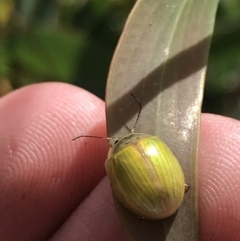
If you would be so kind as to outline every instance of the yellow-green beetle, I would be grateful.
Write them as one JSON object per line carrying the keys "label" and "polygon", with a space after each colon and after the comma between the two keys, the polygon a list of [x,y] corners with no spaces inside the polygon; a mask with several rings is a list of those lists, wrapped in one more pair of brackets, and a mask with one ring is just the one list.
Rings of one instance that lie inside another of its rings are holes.
{"label": "yellow-green beetle", "polygon": [[134,213],[143,218],[156,220],[165,218],[175,213],[180,206],[182,202],[185,190],[185,184],[183,172],[178,161],[165,143],[155,136],[139,133],[132,133],[122,138],[110,149],[106,163],[106,170],[109,177],[113,193],[123,205]]}
{"label": "yellow-green beetle", "polygon": [[[168,217],[176,212],[182,203],[186,188],[183,171],[178,161],[166,144],[156,136],[140,133],[134,133],[134,129],[140,115],[141,109],[141,104],[137,98],[132,95],[140,105],[140,108],[137,119],[131,133],[117,140],[114,145],[110,148],[105,165],[113,193],[122,204],[131,211],[140,217],[153,220],[158,220]],[[101,138],[102,137],[90,136],[84,136],[89,137]],[[78,137],[73,139],[74,140],[80,137]],[[114,138],[106,138],[110,139]]]}

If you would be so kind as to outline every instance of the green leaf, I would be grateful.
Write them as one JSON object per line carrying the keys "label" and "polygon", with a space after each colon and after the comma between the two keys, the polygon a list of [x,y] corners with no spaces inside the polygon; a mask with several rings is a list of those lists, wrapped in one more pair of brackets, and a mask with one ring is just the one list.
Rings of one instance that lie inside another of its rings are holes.
{"label": "green leaf", "polygon": [[74,33],[61,30],[62,31],[56,31],[44,29],[39,29],[39,30],[22,35],[18,37],[17,43],[14,47],[13,54],[14,61],[19,63],[18,64],[36,75],[40,76],[43,78],[50,78],[60,80],[69,80],[72,76],[74,72],[76,67],[76,63],[77,59],[81,57],[85,43],[85,39],[84,35]]}
{"label": "green leaf", "polygon": [[143,108],[136,131],[144,133],[156,135],[165,141],[181,163],[185,174],[186,181],[191,187],[190,191],[186,194],[182,205],[176,215],[160,221],[138,220],[136,216],[126,209],[115,199],[116,206],[129,240],[144,241],[153,241],[158,240],[175,241],[198,240],[197,177],[197,154],[199,135],[199,119],[201,107],[205,74],[210,42],[213,30],[214,21],[218,0],[170,0],[166,1],[146,0],[138,0],[129,17],[112,61],[108,79],[106,96],[107,110],[108,135],[118,137],[128,134],[125,125],[132,128],[138,109],[137,105],[131,98],[130,93],[132,93],[142,102]]}

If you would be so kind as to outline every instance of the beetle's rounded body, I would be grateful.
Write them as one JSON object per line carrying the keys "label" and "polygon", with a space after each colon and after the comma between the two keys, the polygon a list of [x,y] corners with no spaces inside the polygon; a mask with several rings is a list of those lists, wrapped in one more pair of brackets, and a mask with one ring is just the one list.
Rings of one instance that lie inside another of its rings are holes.
{"label": "beetle's rounded body", "polygon": [[113,193],[124,206],[137,215],[143,218],[156,220],[165,218],[175,213],[181,204],[184,196],[185,188],[185,182],[182,169],[178,161],[165,143],[155,136],[139,133],[132,133],[120,139],[110,150],[105,164],[107,173],[109,178]]}

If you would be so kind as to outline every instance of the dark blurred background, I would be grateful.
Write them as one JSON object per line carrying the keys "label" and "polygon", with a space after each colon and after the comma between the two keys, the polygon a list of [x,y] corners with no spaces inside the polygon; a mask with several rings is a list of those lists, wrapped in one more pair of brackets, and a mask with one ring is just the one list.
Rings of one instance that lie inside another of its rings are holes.
{"label": "dark blurred background", "polygon": [[[106,81],[110,62],[127,17],[135,2],[134,0],[26,0],[0,0],[0,96],[11,90],[33,83],[48,81],[59,81],[71,83],[82,87],[104,99]],[[240,0],[220,0],[220,4],[218,9],[215,30],[211,46],[203,107],[203,112],[216,113],[240,119]]]}

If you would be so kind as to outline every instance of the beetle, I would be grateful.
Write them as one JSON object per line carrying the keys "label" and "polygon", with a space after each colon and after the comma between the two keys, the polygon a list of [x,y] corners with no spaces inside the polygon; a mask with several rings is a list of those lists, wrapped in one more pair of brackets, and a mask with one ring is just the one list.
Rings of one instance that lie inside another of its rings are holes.
{"label": "beetle", "polygon": [[[128,209],[143,219],[158,220],[168,217],[175,213],[179,208],[183,200],[184,194],[189,188],[185,181],[184,175],[181,167],[177,159],[169,148],[159,137],[150,135],[143,133],[135,133],[135,127],[138,121],[142,108],[140,101],[132,94],[131,94],[138,103],[139,105],[139,111],[133,128],[128,135],[121,137],[123,138],[116,139],[115,143],[110,147],[107,159],[105,163],[105,167],[109,178],[112,191],[119,201]],[[91,136],[78,136],[72,140],[74,140],[83,137],[101,138],[110,140],[115,138]]]}

